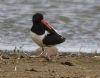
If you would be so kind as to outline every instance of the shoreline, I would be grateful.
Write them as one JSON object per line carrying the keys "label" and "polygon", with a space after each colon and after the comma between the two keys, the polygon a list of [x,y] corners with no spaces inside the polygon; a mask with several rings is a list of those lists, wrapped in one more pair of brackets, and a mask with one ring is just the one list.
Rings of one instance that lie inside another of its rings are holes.
{"label": "shoreline", "polygon": [[[56,46],[60,53],[61,52],[82,52],[91,53],[95,52],[100,53],[100,48],[98,47],[90,47],[86,46],[88,47],[78,46],[66,46],[66,48],[64,44],[62,45],[63,44]],[[0,50],[8,50],[12,51],[16,49],[24,51],[34,51],[39,48],[37,45],[15,45],[17,46],[13,45],[12,46],[8,45],[0,45]]]}
{"label": "shoreline", "polygon": [[[79,52],[92,53],[96,53],[94,52],[100,53],[100,49],[99,48],[95,49],[94,47],[94,49],[90,48],[80,48],[82,47],[78,48],[74,48],[74,46],[72,49],[72,47],[64,49],[60,47],[61,48],[57,47],[58,51],[61,52],[73,52],[71,53],[76,52],[76,53]],[[16,49],[21,51],[25,51],[30,52],[34,51],[40,47],[14,47],[16,46],[13,47],[9,46],[11,47],[7,46],[9,47],[0,47],[0,50],[3,51],[14,51]]]}

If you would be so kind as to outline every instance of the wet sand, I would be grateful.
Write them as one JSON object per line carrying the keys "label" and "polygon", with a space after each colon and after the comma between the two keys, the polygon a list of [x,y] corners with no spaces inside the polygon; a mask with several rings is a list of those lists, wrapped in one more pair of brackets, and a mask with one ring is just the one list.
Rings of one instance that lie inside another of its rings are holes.
{"label": "wet sand", "polygon": [[100,58],[95,58],[98,57],[93,54],[77,53],[79,54],[65,53],[60,53],[60,55],[55,58],[54,57],[52,61],[49,61],[44,58],[45,57],[40,57],[36,58],[35,56],[34,58],[27,56],[23,56],[26,54],[22,54],[19,59],[18,54],[10,53],[12,54],[3,54],[0,58],[0,78],[100,78]]}

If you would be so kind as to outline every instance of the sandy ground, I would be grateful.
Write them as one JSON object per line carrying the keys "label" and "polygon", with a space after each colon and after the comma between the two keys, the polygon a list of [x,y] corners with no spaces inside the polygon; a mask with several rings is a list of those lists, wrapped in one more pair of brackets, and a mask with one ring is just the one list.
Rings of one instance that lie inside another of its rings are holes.
{"label": "sandy ground", "polygon": [[3,55],[1,59],[0,57],[0,78],[100,78],[100,58],[96,58],[92,55],[82,54],[69,54],[65,53],[59,54],[61,55],[55,58],[51,61],[49,61],[42,57],[34,58],[26,56],[22,56],[19,58],[18,59],[17,54],[13,54],[13,53],[11,54]]}

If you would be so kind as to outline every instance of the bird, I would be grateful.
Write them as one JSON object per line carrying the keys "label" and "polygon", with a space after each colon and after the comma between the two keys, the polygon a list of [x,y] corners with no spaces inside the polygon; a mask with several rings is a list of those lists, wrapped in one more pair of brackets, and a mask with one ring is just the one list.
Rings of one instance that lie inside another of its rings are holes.
{"label": "bird", "polygon": [[[42,13],[36,13],[34,14],[33,15],[32,20],[32,24],[33,24],[30,30],[30,34],[32,39],[38,46],[42,48],[42,52],[43,51],[40,55],[45,51],[45,47],[49,47],[54,46],[58,44],[63,43],[65,40],[65,38],[58,34],[54,28],[50,25],[48,23],[45,19]],[[50,59],[50,57],[47,58]]]}

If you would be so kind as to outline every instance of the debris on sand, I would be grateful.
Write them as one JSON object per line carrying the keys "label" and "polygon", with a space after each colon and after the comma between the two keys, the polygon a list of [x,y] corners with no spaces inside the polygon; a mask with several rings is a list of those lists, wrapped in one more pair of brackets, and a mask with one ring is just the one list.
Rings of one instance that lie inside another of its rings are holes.
{"label": "debris on sand", "polygon": [[36,70],[37,69],[32,68],[30,69],[25,69],[25,71],[29,71],[40,72]]}
{"label": "debris on sand", "polygon": [[100,56],[95,56],[92,58],[100,59]]}
{"label": "debris on sand", "polygon": [[61,62],[62,65],[74,66],[71,62]]}

